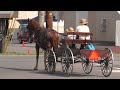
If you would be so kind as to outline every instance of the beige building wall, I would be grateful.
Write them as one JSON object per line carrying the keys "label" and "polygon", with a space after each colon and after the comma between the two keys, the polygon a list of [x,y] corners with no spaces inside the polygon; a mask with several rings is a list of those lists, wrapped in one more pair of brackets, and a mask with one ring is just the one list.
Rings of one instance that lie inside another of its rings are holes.
{"label": "beige building wall", "polygon": [[0,11],[0,18],[17,18],[18,16],[18,11]]}
{"label": "beige building wall", "polygon": [[[17,11],[18,18],[17,16],[16,20],[21,19],[28,19],[29,18],[30,19],[35,17],[38,16],[38,11]],[[14,27],[15,28],[19,28],[20,25],[18,21],[16,21]],[[10,23],[12,23],[12,20],[10,20]]]}
{"label": "beige building wall", "polygon": [[65,11],[64,14],[64,29],[66,33],[66,29],[69,27],[77,28],[76,27],[76,11]]}
{"label": "beige building wall", "polygon": [[16,19],[27,19],[27,12],[25,11],[18,11],[18,18]]}
{"label": "beige building wall", "polygon": [[64,11],[64,30],[66,31],[67,28],[72,27],[75,29],[76,29],[76,28],[79,24],[81,18],[85,18],[88,19],[88,11]]}
{"label": "beige building wall", "polygon": [[[116,25],[116,20],[120,20],[120,16],[117,11],[89,11],[89,25],[91,29],[91,33],[92,31],[94,35],[94,40],[97,41],[110,41],[114,42],[115,40]],[[106,32],[102,32],[101,29],[102,31],[102,21],[104,17],[106,20]]]}
{"label": "beige building wall", "polygon": [[[119,20],[120,20],[120,14],[116,11],[64,11],[64,31],[69,27],[71,26],[72,27],[75,29],[78,24],[79,26],[79,20],[82,18],[86,18],[88,21],[88,25],[90,28],[90,30],[93,34],[93,40],[96,41],[106,41],[115,42],[116,32],[116,21]],[[102,31],[105,26],[106,25],[106,27],[105,31]],[[104,21],[106,20],[106,24],[105,23]]]}
{"label": "beige building wall", "polygon": [[94,35],[93,36],[93,40],[96,40],[96,36],[97,38],[96,34],[97,30],[96,29],[96,23],[95,25],[96,19],[96,12],[94,11],[89,11],[88,14],[88,25],[90,29],[90,33],[91,31]]}
{"label": "beige building wall", "polygon": [[30,19],[35,17],[38,16],[38,11],[18,11],[18,18],[16,19],[28,19],[29,18]]}

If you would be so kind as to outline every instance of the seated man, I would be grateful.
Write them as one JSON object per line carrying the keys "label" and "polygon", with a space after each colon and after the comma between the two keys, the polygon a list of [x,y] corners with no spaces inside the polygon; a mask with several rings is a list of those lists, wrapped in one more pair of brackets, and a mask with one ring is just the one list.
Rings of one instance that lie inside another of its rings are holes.
{"label": "seated man", "polygon": [[[74,29],[72,27],[68,27],[70,28],[66,29],[66,32],[74,32]],[[68,35],[67,38],[72,39],[76,39],[76,35]],[[75,48],[75,44],[69,44],[70,47]]]}
{"label": "seated man", "polygon": [[[88,23],[86,19],[82,19],[80,20],[80,24],[81,25],[77,26],[76,31],[79,32],[84,32],[89,33],[90,31],[88,25],[87,27],[87,23]],[[79,38],[81,40],[86,40],[84,39],[89,40],[90,39],[90,35],[86,36],[80,35]],[[85,44],[81,44],[80,49],[80,50],[85,48]]]}

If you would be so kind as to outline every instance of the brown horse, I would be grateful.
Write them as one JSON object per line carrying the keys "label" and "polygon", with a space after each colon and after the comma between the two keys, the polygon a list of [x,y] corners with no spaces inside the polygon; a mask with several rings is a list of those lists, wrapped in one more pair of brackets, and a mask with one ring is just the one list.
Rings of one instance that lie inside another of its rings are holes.
{"label": "brown horse", "polygon": [[[35,46],[36,50],[36,65],[34,69],[34,70],[38,70],[38,64],[39,54],[39,50],[40,48],[44,50],[44,51],[48,49],[53,47],[53,51],[54,51],[58,48],[59,38],[58,33],[54,30],[53,29],[51,30],[41,26],[39,24],[36,20],[33,19],[29,20],[28,18],[28,24],[27,29],[28,29],[30,33],[34,33],[35,34],[35,38],[36,48]],[[45,64],[45,68],[46,70],[46,66]]]}

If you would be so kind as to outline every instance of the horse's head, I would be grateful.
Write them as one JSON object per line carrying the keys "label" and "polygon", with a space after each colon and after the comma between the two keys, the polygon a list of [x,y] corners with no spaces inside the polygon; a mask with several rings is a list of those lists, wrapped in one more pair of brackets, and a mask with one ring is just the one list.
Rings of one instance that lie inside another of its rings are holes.
{"label": "horse's head", "polygon": [[41,25],[40,27],[39,23],[34,19],[29,20],[28,18],[28,22],[27,29],[28,29],[30,34],[32,35],[33,33],[35,36],[35,38],[39,38],[40,40],[38,41],[43,41],[41,40],[45,38],[42,38],[42,36],[43,32],[41,32],[45,30],[44,29]]}
{"label": "horse's head", "polygon": [[40,26],[38,22],[34,19],[29,20],[28,18],[28,24],[27,29],[30,31],[34,32],[38,30],[39,29],[40,30],[44,29],[44,26]]}
{"label": "horse's head", "polygon": [[30,31],[34,31],[38,29],[39,27],[39,25],[37,21],[33,19],[29,20],[28,18],[28,24],[27,29]]}

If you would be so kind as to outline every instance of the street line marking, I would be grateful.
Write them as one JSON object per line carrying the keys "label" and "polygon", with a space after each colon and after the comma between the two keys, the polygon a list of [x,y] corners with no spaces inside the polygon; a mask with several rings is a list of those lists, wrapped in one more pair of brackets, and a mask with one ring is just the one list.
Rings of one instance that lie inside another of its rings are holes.
{"label": "street line marking", "polygon": [[120,68],[116,67],[112,67],[115,69],[119,69],[120,71]]}
{"label": "street line marking", "polygon": [[120,72],[120,70],[112,70],[112,72]]}

